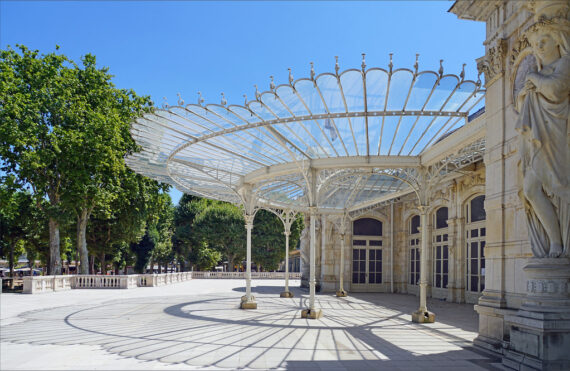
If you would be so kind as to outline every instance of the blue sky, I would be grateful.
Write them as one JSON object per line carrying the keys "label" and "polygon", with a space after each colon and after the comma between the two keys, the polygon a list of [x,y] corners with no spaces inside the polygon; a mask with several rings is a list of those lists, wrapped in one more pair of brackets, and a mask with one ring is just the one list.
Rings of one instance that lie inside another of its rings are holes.
{"label": "blue sky", "polygon": [[[118,88],[133,88],[139,95],[151,95],[156,105],[162,105],[164,96],[171,105],[177,102],[177,92],[188,104],[197,102],[197,92],[201,91],[207,103],[219,103],[222,91],[230,104],[242,104],[244,94],[253,99],[255,83],[263,90],[268,90],[270,74],[278,85],[287,81],[289,67],[296,78],[309,76],[309,62],[314,62],[316,74],[334,71],[334,56],[338,54],[341,70],[360,67],[362,53],[366,53],[367,67],[387,67],[390,53],[394,53],[394,66],[411,68],[418,52],[420,69],[439,70],[439,59],[444,59],[445,72],[459,74],[462,64],[466,62],[466,78],[477,80],[475,59],[483,55],[484,23],[460,20],[448,11],[453,1],[318,1],[314,2],[294,1],[287,2],[275,1],[171,1],[165,2],[143,1],[12,1],[0,0],[0,47],[22,44],[45,53],[53,51],[56,44],[61,47],[60,52],[76,60],[86,53],[96,54],[99,66],[108,66]],[[172,191],[173,202],[177,203],[181,192]]]}

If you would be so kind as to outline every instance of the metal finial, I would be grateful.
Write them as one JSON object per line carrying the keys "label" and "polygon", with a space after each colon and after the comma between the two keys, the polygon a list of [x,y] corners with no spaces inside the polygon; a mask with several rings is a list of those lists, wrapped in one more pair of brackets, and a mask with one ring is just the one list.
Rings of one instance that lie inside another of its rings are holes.
{"label": "metal finial", "polygon": [[289,74],[288,78],[290,86],[291,85],[293,85],[294,79],[293,77],[291,68],[288,68]]}
{"label": "metal finial", "polygon": [[393,53],[389,53],[390,61],[388,67],[389,65],[389,72],[392,73],[393,67]]}
{"label": "metal finial", "polygon": [[419,66],[419,62],[418,61],[419,57],[419,53],[416,53],[416,57],[414,67],[416,75],[417,74]]}
{"label": "metal finial", "polygon": [[260,101],[261,95],[259,92],[258,87],[255,83],[254,88],[255,86],[255,96],[256,100]]}
{"label": "metal finial", "polygon": [[338,59],[340,57],[336,56],[335,57],[335,70],[337,77],[339,74],[339,68],[340,70]]}
{"label": "metal finial", "polygon": [[462,72],[461,70],[460,77],[461,81],[464,81],[465,75],[465,69],[466,63],[463,63],[462,68]]}
{"label": "metal finial", "polygon": [[199,97],[198,100],[198,105],[200,105],[200,106],[204,103],[204,99],[201,92],[199,90],[198,92]]}
{"label": "metal finial", "polygon": [[440,67],[438,72],[439,72],[440,77],[442,77],[444,72],[443,64],[441,63],[443,63],[443,59],[440,59]]}
{"label": "metal finial", "polygon": [[315,78],[315,76],[314,63],[312,62],[310,62],[311,67],[310,72],[310,78],[313,82]]}
{"label": "metal finial", "polygon": [[361,67],[363,72],[365,71],[366,67],[365,57],[365,53],[361,53],[362,55],[362,60]]}
{"label": "metal finial", "polygon": [[271,74],[270,79],[270,89],[271,91],[275,91],[276,85],[275,87],[274,78]]}
{"label": "metal finial", "polygon": [[167,100],[167,98],[165,97],[163,97],[163,102],[162,107],[163,109],[167,109],[169,106]]}
{"label": "metal finial", "polygon": [[247,100],[247,95],[245,94],[243,94],[244,100],[244,106],[247,106],[248,98]]}
{"label": "metal finial", "polygon": [[221,94],[221,105],[224,106],[227,104],[227,101],[223,92]]}
{"label": "metal finial", "polygon": [[181,97],[181,94],[179,93],[177,93],[178,99],[178,105],[180,106],[184,106],[185,102],[184,101]]}

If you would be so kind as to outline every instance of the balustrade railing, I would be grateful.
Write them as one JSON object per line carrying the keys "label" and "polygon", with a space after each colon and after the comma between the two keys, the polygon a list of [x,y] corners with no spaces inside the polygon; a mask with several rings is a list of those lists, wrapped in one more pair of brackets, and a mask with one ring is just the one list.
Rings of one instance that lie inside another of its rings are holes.
{"label": "balustrade railing", "polygon": [[[245,279],[245,272],[197,272],[184,272],[160,274],[113,275],[108,276],[98,275],[66,275],[44,276],[28,276],[23,278],[23,293],[31,294],[64,290],[77,289],[128,289],[138,287],[153,287],[160,286],[187,281],[193,279]],[[285,279],[285,273],[283,272],[251,272],[252,279]],[[290,279],[301,279],[301,273],[297,272],[292,272],[288,274]]]}

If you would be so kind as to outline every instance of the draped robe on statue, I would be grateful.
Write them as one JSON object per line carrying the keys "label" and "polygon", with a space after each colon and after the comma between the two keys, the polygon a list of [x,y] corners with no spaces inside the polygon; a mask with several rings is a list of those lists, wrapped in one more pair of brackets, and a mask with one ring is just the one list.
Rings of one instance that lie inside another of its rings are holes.
{"label": "draped robe on statue", "polygon": [[[569,94],[570,90],[570,56],[566,55],[540,70],[540,77],[536,84],[536,90],[528,92],[524,100],[516,126],[516,130],[522,135],[521,156],[523,176],[535,176],[542,184],[545,193],[554,205],[558,220],[548,222],[558,222],[560,226],[563,248],[562,256],[570,256],[570,148],[569,144],[570,132],[569,126],[570,106]],[[547,257],[550,243],[546,231],[530,205],[526,201],[527,218],[532,251],[536,257]]]}

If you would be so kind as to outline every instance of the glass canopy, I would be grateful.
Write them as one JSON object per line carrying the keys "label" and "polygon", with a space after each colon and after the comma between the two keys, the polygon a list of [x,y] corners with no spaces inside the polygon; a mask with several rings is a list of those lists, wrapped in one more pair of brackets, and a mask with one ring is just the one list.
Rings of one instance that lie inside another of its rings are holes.
{"label": "glass canopy", "polygon": [[[421,159],[441,139],[454,136],[456,131],[467,123],[470,112],[481,106],[484,94],[479,81],[465,80],[463,70],[459,76],[443,73],[443,67],[438,71],[418,71],[417,62],[413,69],[393,69],[391,61],[388,69],[367,68],[363,59],[362,69],[350,69],[340,73],[337,63],[335,72],[316,75],[312,66],[310,77],[294,80],[290,74],[289,83],[277,86],[271,81],[269,91],[255,91],[255,98],[240,105],[227,105],[223,96],[220,104],[204,104],[201,95],[197,104],[164,107],[135,121],[130,132],[143,150],[126,158],[128,165],[137,172],[174,186],[186,193],[241,204],[240,188],[250,184],[259,205],[305,210],[309,204],[308,195],[313,176],[316,184],[315,202],[321,208],[333,210],[354,209],[370,202],[410,191],[419,170],[423,165]],[[479,141],[478,152],[485,145]]]}

